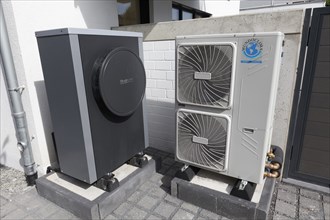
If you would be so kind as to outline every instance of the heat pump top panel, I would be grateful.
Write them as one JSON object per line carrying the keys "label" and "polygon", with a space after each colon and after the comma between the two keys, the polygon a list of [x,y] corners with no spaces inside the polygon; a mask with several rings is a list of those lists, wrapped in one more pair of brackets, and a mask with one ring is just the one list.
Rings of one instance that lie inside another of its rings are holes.
{"label": "heat pump top panel", "polygon": [[176,69],[177,73],[177,99],[179,103],[217,108],[226,109],[230,108],[232,104],[233,83],[234,77],[235,59],[236,47],[234,43],[228,42],[214,42],[201,44],[197,43],[182,43],[177,46],[177,65]]}

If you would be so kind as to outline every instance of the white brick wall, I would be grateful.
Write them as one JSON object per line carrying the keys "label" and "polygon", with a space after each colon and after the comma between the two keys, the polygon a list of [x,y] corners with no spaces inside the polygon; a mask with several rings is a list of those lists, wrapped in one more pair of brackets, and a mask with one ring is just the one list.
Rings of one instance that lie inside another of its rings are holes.
{"label": "white brick wall", "polygon": [[150,146],[169,152],[174,153],[175,145],[175,109],[174,102],[175,94],[174,90],[175,86],[175,43],[174,41],[156,41],[152,42],[143,42],[144,54],[144,60],[147,77],[147,88],[146,90],[147,106]]}

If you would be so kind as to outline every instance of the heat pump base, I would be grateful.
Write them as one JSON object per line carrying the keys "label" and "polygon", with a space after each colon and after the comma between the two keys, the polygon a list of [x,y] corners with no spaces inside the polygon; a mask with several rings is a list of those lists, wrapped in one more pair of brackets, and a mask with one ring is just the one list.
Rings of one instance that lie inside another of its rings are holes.
{"label": "heat pump base", "polygon": [[131,158],[127,163],[128,164],[141,168],[148,164],[148,158],[142,153],[140,153],[136,155]]}
{"label": "heat pump base", "polygon": [[190,181],[183,180],[175,177],[171,182],[171,195],[179,199],[228,218],[233,219],[267,219],[268,214],[270,207],[276,180],[277,179],[269,178],[262,184],[258,184],[252,198],[252,201],[248,201],[229,194],[234,186],[237,179],[221,175],[201,169],[194,178]]}
{"label": "heat pump base", "polygon": [[119,187],[119,182],[117,178],[115,178],[115,175],[111,173],[108,173],[108,174],[104,176],[98,180],[96,182],[94,185],[99,188],[105,191],[110,192],[111,192]]}
{"label": "heat pump base", "polygon": [[257,185],[257,184],[250,182],[242,180],[237,180],[237,181],[234,186],[232,190],[231,191],[230,195],[232,195],[246,200],[251,201],[252,198]]}
{"label": "heat pump base", "polygon": [[82,219],[103,219],[113,211],[141,186],[145,182],[156,172],[157,166],[159,169],[159,159],[154,157],[147,156],[149,161],[142,169],[131,165],[125,164],[113,172],[119,182],[119,187],[111,192],[107,192],[96,187],[60,173],[51,172],[44,176],[43,176],[36,180],[36,185],[39,195],[51,201]]}
{"label": "heat pump base", "polygon": [[200,168],[198,168],[191,166],[184,165],[175,175],[175,177],[188,181],[191,181],[198,172],[199,172]]}

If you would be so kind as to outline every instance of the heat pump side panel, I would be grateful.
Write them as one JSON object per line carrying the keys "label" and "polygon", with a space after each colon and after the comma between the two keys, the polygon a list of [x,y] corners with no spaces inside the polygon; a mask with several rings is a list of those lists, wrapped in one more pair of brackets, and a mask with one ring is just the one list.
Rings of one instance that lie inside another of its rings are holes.
{"label": "heat pump side panel", "polygon": [[72,43],[69,35],[61,35],[57,36],[39,37],[37,38],[41,61],[47,93],[48,101],[50,109],[56,145],[61,172],[86,182],[90,183],[96,181],[96,176],[94,162],[88,160],[94,160],[94,155],[86,155],[86,146],[92,147],[91,140],[86,143],[86,131],[85,124],[86,118],[82,116],[82,105],[80,96],[85,92],[77,85],[77,81],[75,71],[77,71],[72,52]]}
{"label": "heat pump side panel", "polygon": [[[238,42],[238,46],[241,50],[237,57],[237,69],[232,118],[232,131],[230,153],[229,158],[228,175],[253,182],[258,183],[263,181],[264,166],[266,159],[266,154],[270,147],[276,98],[282,49],[283,35],[275,33],[272,35],[257,35],[253,37],[241,37]],[[247,44],[251,40],[255,41],[261,49],[261,54],[255,58],[250,58],[245,55],[243,51]]]}

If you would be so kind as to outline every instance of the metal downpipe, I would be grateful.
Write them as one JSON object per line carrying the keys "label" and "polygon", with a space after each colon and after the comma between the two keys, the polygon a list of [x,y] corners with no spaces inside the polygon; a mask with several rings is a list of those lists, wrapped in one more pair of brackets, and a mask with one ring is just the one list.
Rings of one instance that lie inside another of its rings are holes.
{"label": "metal downpipe", "polygon": [[17,146],[20,152],[24,167],[24,171],[26,179],[28,185],[34,185],[37,178],[37,174],[35,162],[33,156],[31,144],[27,123],[26,116],[23,106],[21,96],[23,89],[18,84],[17,76],[15,70],[8,37],[7,29],[3,11],[1,3],[0,5],[0,50],[2,62],[4,69],[3,73],[5,81],[6,86],[8,91],[8,96],[11,107],[12,115],[16,132]]}

